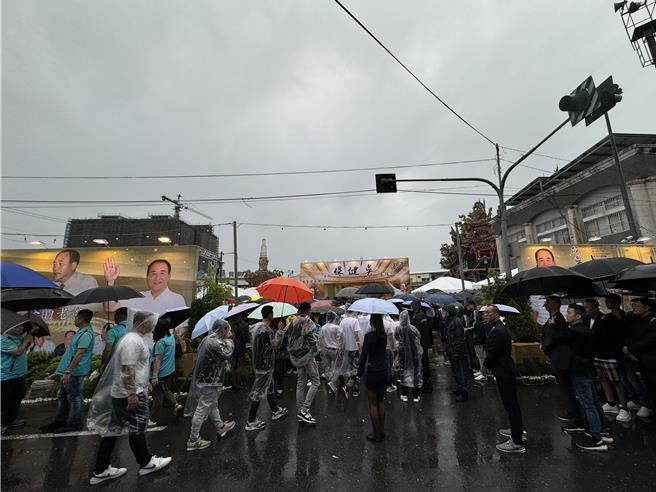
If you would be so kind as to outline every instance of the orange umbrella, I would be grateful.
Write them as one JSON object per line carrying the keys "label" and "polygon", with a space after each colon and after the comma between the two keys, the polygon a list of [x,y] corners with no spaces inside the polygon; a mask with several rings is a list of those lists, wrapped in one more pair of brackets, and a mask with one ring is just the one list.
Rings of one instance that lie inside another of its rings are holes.
{"label": "orange umbrella", "polygon": [[282,277],[277,277],[264,282],[256,288],[261,296],[273,301],[295,304],[305,301],[310,301],[313,297],[313,293],[305,284],[292,278]]}

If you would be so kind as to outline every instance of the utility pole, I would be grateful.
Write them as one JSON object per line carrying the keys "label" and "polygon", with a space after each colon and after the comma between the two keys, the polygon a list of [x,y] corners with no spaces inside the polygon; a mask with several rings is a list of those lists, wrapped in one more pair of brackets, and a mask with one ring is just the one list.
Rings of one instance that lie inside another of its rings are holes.
{"label": "utility pole", "polygon": [[235,304],[238,297],[238,255],[237,250],[238,252],[237,245],[237,222],[233,220],[233,232],[234,254],[234,292]]}
{"label": "utility pole", "polygon": [[465,291],[464,267],[462,250],[461,245],[460,231],[458,222],[455,223],[456,239],[456,243],[459,265],[459,276],[460,276],[462,292],[464,293]]}
{"label": "utility pole", "polygon": [[636,241],[640,236],[634,217],[625,179],[619,158],[615,138],[612,130],[608,112],[605,112],[604,115],[609,135],[609,138],[616,167],[619,180],[620,189],[623,200],[630,231],[633,241]]}

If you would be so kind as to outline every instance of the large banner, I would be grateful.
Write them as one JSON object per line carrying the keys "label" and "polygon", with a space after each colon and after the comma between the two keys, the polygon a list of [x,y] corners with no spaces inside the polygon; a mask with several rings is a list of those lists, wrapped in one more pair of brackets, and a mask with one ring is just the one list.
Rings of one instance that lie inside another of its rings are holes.
{"label": "large banner", "polygon": [[646,263],[656,262],[656,247],[651,245],[626,245],[622,244],[616,245],[602,245],[586,244],[582,245],[550,244],[528,244],[520,246],[520,256],[518,262],[518,267],[520,271],[526,270],[531,268],[557,265],[568,268],[590,260],[614,257],[628,257]]}
{"label": "large banner", "polygon": [[376,259],[324,262],[314,262],[302,263],[300,269],[300,280],[316,291],[317,295],[327,295],[326,285],[345,286],[376,282],[386,284],[397,289],[402,289],[410,284],[410,274],[408,258],[388,258],[384,259]]}
{"label": "large banner", "polygon": [[[200,248],[196,246],[166,246],[162,247],[140,247],[118,248],[99,247],[62,249],[4,249],[0,251],[1,260],[20,264],[43,274],[74,296],[85,290],[106,284],[105,275],[106,264],[114,265],[116,276],[115,285],[125,285],[143,293],[145,298],[124,301],[111,305],[112,310],[121,306],[145,308],[162,314],[168,309],[190,305],[195,293]],[[73,319],[76,312],[83,306],[66,306],[55,310],[41,310],[40,313],[49,325],[52,333],[62,334],[65,330],[73,328]],[[102,304],[83,305],[96,312],[94,319],[94,329],[108,320]]]}

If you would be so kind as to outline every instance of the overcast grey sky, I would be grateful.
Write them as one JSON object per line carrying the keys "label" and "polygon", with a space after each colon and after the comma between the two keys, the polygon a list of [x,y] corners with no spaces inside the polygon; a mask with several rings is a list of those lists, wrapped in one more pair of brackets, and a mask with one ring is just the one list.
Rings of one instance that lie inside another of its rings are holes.
{"label": "overcast grey sky", "polygon": [[[6,0],[2,3],[2,175],[138,175],[250,172],[353,168],[494,158],[494,148],[449,113],[422,88],[331,0],[265,1],[54,1]],[[558,109],[558,99],[591,74],[598,84],[610,74],[625,89],[624,101],[611,112],[616,132],[655,132],[655,70],[641,67],[610,0],[566,1],[344,1],[351,11],[436,92],[493,140],[510,147],[528,149],[566,117]],[[339,225],[452,224],[479,196],[496,208],[497,202],[485,187],[451,184],[405,185],[406,189],[448,188],[479,194],[470,196],[409,193],[255,203],[193,205],[219,222]],[[160,180],[84,181],[2,180],[3,199],[158,200],[161,194],[194,199],[374,189],[374,171],[304,176]],[[300,261],[409,256],[412,271],[438,268],[440,244],[448,240],[448,227],[403,230],[314,230],[243,226],[239,230],[240,269],[255,268],[261,237],[268,240],[271,267],[298,270]],[[101,213],[117,213],[136,218],[171,210],[165,204],[141,207],[24,208],[60,221],[2,211],[2,232],[64,234],[66,219],[95,217]],[[571,159],[605,136],[603,119],[590,126],[565,127],[540,152]],[[494,179],[494,163],[490,162],[398,170],[399,178],[478,176]],[[520,166],[508,181],[511,193],[543,173]],[[531,166],[551,171],[564,162],[537,156],[526,161]],[[223,252],[233,251],[231,229],[217,226]],[[24,247],[23,238],[3,236],[2,247]],[[188,211],[182,215],[190,224],[208,221]],[[519,154],[505,150],[505,159],[517,159]]]}

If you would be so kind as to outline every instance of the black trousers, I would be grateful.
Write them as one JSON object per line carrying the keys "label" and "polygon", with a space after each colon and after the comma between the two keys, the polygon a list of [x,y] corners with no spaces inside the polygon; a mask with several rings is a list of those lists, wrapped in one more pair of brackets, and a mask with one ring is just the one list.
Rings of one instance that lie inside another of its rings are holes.
{"label": "black trousers", "polygon": [[411,394],[409,393],[412,392],[412,398],[416,399],[417,398],[419,397],[419,388],[415,387],[410,387],[401,385],[401,394],[407,397]]}
{"label": "black trousers", "polygon": [[457,393],[464,396],[468,396],[468,380],[469,374],[467,357],[465,353],[459,354],[452,354],[451,363],[451,368],[456,386]]}
{"label": "black trousers", "polygon": [[579,421],[581,420],[581,413],[575,397],[571,375],[568,370],[554,370],[554,375],[555,375],[567,415]]}
{"label": "black trousers", "polygon": [[656,369],[648,369],[642,366],[641,370],[641,374],[647,393],[647,397],[652,409],[656,406]]}
{"label": "black trousers", "polygon": [[428,349],[424,348],[421,358],[422,368],[422,374],[423,382],[422,389],[427,390],[433,389],[432,388],[431,375],[430,370]]}
{"label": "black trousers", "polygon": [[500,370],[492,370],[496,380],[498,389],[504,408],[507,413],[509,418],[512,438],[515,444],[522,445],[523,425],[522,414],[520,406],[517,399],[515,374],[510,371]]}
{"label": "black trousers", "polygon": [[[257,417],[257,413],[260,404],[260,400],[255,401],[251,401],[251,405],[250,407],[248,421],[253,422]],[[272,412],[277,411],[278,407],[276,398],[274,394],[267,394],[267,400]]]}
{"label": "black trousers", "polygon": [[20,377],[1,382],[1,408],[2,418],[1,416],[2,425],[10,424],[16,420],[21,402],[26,393],[24,377]]}
{"label": "black trousers", "polygon": [[[149,451],[146,443],[145,434],[141,433],[129,433],[129,442],[130,448],[134,456],[140,467],[146,466],[150,461],[152,456]],[[101,438],[100,444],[98,450],[94,472],[98,474],[102,473],[110,464],[111,455],[117,440],[119,436],[110,436]]]}

